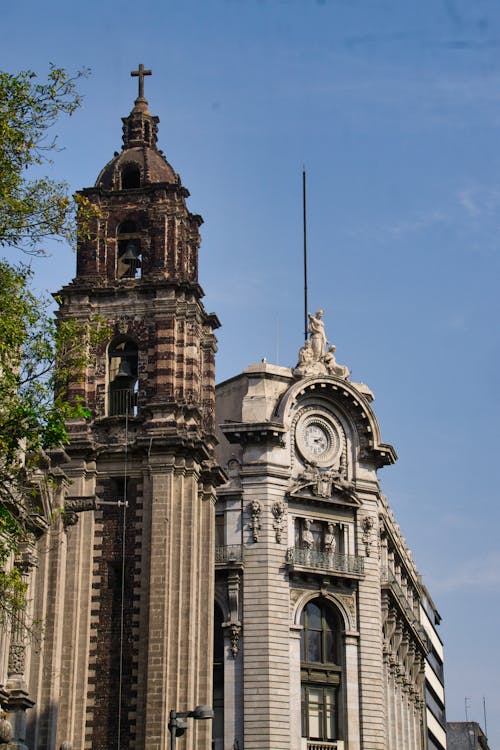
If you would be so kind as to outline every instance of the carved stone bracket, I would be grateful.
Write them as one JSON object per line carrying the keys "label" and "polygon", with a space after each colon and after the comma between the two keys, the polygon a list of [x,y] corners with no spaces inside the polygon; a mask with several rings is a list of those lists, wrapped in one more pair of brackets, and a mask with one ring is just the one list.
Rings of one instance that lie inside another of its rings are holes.
{"label": "carved stone bracket", "polygon": [[236,622],[239,618],[239,597],[240,577],[238,572],[228,575],[227,582],[227,591],[229,615],[229,622]]}
{"label": "carved stone bracket", "polygon": [[259,501],[254,500],[248,504],[247,508],[250,515],[250,527],[252,531],[252,537],[254,542],[257,542],[259,539],[259,535],[261,528],[261,521],[262,507]]}
{"label": "carved stone bracket", "polygon": [[222,626],[228,635],[230,642],[231,653],[234,659],[238,655],[239,647],[239,640],[242,628],[239,618],[239,602],[240,576],[237,571],[228,575],[227,581],[228,620]]}
{"label": "carved stone bracket", "polygon": [[66,497],[64,503],[64,510],[63,521],[65,528],[76,524],[78,520],[78,513],[96,509],[96,505],[98,498],[95,496],[80,496],[78,497]]}
{"label": "carved stone bracket", "polygon": [[283,529],[286,519],[286,508],[283,502],[278,501],[273,504],[272,509],[272,513],[274,517],[273,526],[275,533],[276,542],[280,545],[282,538]]}
{"label": "carved stone bracket", "polygon": [[367,557],[369,557],[371,552],[371,548],[372,532],[374,526],[374,522],[372,518],[366,515],[361,522],[361,526],[363,531],[362,540],[365,546],[365,552]]}

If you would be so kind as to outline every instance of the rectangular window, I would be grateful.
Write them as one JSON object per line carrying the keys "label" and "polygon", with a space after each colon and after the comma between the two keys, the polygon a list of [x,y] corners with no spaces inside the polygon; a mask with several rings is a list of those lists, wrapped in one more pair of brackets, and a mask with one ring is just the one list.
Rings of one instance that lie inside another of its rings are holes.
{"label": "rectangular window", "polygon": [[215,546],[224,546],[225,542],[224,535],[224,514],[217,514],[215,518]]}
{"label": "rectangular window", "polygon": [[336,688],[329,686],[321,686],[309,684],[302,684],[302,735],[309,739],[318,740],[333,740],[337,739],[337,703]]}

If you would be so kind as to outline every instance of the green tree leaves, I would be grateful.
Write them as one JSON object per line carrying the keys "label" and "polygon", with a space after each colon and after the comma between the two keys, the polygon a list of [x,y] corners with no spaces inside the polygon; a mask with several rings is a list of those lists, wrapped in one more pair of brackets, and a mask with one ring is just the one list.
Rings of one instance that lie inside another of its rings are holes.
{"label": "green tree leaves", "polygon": [[15,75],[0,71],[0,245],[17,247],[29,253],[43,253],[38,244],[44,239],[51,237],[69,237],[72,232],[74,216],[74,205],[68,196],[66,184],[57,182],[46,177],[31,177],[32,168],[51,162],[51,154],[58,149],[57,139],[49,133],[61,114],[71,115],[81,104],[81,97],[77,89],[77,81],[89,73],[85,69],[71,76],[63,69],[51,65],[46,82],[39,82],[33,71],[24,71]]}

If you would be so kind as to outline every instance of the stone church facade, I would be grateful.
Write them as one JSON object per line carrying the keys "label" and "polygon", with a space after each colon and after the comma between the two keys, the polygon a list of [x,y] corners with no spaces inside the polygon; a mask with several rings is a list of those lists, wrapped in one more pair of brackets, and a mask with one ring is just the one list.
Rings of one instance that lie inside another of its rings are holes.
{"label": "stone church facade", "polygon": [[[177,740],[188,750],[423,750],[445,747],[442,655],[436,626],[440,620],[379,484],[376,470],[397,460],[393,447],[382,441],[368,386],[350,381],[348,368],[335,362],[335,347],[327,345],[322,310],[309,317],[310,336],[300,351],[295,369],[260,363],[215,388],[216,316],[204,309],[198,275],[201,216],[190,213],[185,203],[189,193],[157,145],[158,118],[152,115],[144,95],[144,67],[138,69],[139,93],[129,117],[123,118],[123,147],[102,170],[94,187],[80,191],[88,212],[80,223],[76,278],[61,290],[58,318],[106,328],[107,336],[81,378],[69,386],[69,397],[86,402],[93,416],[69,423],[70,444],[49,457],[41,475],[53,477],[43,491],[46,524],[40,523],[29,553],[20,561],[31,590],[28,618],[44,622],[40,641],[23,639],[14,629],[4,629],[0,641],[0,703],[6,714],[0,722],[0,748],[40,750],[164,750],[175,745],[169,712],[193,712],[196,706],[214,706],[214,721],[187,718],[186,734]],[[438,692],[442,717],[430,700]]]}

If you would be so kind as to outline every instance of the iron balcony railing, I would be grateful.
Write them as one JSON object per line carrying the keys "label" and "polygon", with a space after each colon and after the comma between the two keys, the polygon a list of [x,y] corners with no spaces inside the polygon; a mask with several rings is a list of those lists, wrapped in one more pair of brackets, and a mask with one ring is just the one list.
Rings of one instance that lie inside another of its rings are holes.
{"label": "iron balcony railing", "polygon": [[110,416],[137,416],[137,393],[129,389],[116,389],[110,388],[109,393],[109,405],[108,412]]}
{"label": "iron balcony railing", "polygon": [[324,570],[341,574],[358,575],[364,575],[364,562],[363,558],[352,555],[347,555],[316,550],[312,550],[295,547],[287,550],[287,563],[306,568]]}
{"label": "iron balcony railing", "polygon": [[307,750],[344,750],[344,741],[339,740],[335,741],[309,740],[307,740]]}
{"label": "iron balcony railing", "polygon": [[389,568],[385,567],[382,571],[381,577],[382,583],[388,585],[392,591],[401,608],[412,626],[424,643],[427,643],[427,635],[425,630],[416,614],[412,604],[399,583],[393,571]]}
{"label": "iron balcony railing", "polygon": [[243,562],[243,549],[242,545],[228,545],[224,546],[215,546],[215,563],[230,565],[233,564],[238,564]]}

